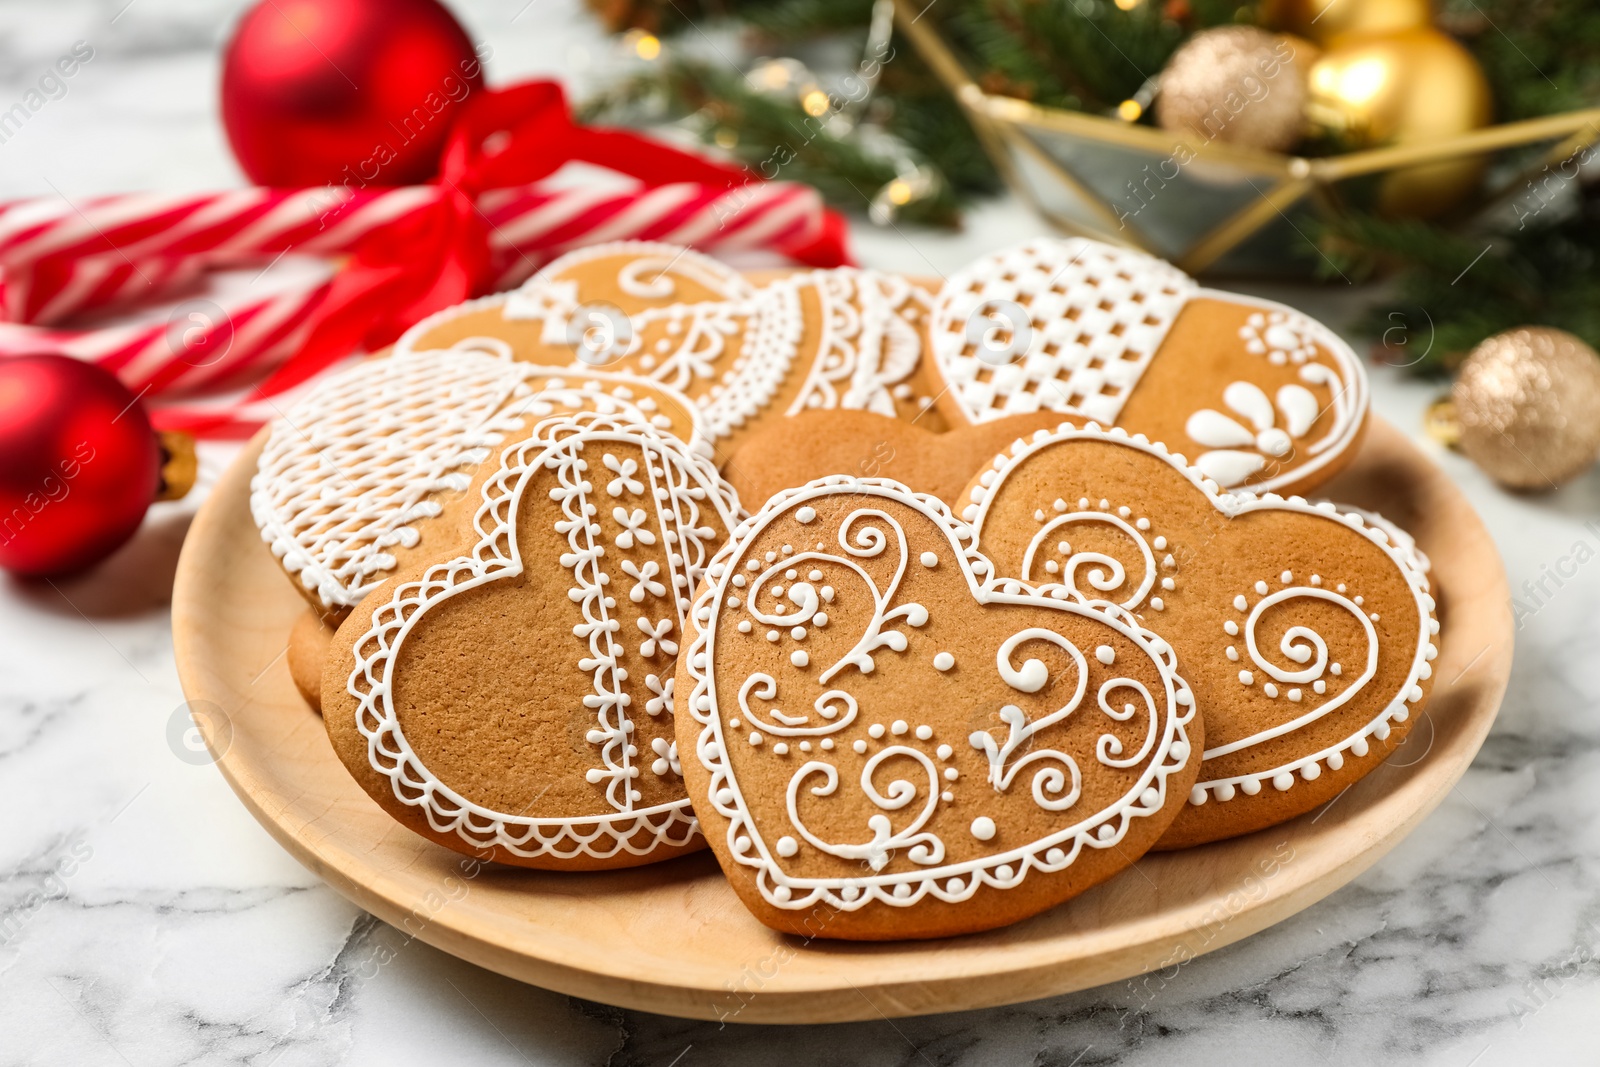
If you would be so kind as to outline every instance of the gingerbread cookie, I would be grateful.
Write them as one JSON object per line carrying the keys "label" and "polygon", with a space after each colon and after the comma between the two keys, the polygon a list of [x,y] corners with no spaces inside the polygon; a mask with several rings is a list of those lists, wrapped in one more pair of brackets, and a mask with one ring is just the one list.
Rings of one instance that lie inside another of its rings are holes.
{"label": "gingerbread cookie", "polygon": [[308,607],[296,621],[290,632],[285,652],[285,658],[294,687],[311,708],[320,713],[321,707],[322,671],[337,625],[315,610]]}
{"label": "gingerbread cookie", "polygon": [[1012,416],[942,433],[929,432],[918,423],[890,419],[867,411],[821,410],[801,413],[789,419],[770,423],[736,450],[724,465],[723,473],[747,507],[756,508],[777,492],[833,474],[892,479],[919,493],[928,493],[953,506],[961,504],[970,478],[1019,437],[1063,424],[1063,416],[1044,412]]}
{"label": "gingerbread cookie", "polygon": [[628,414],[706,451],[696,409],[686,398],[661,385],[603,371],[522,364],[478,352],[414,352],[366,361],[324,380],[273,426],[252,479],[251,508],[263,537],[314,608],[341,617],[393,571],[411,559],[440,556],[435,539],[455,535],[475,504],[464,492],[479,465],[535,421],[556,412],[587,409]]}
{"label": "gingerbread cookie", "polygon": [[1182,847],[1267,827],[1322,805],[1375,767],[1400,743],[1424,707],[1431,684],[1438,629],[1426,575],[1414,567],[1415,554],[1355,513],[1297,498],[1220,494],[1215,483],[1142,437],[1090,425],[1042,432],[998,457],[973,485],[964,515],[999,574],[1045,585],[1075,602],[1109,602],[1133,613],[1175,649],[1178,671],[1192,688],[1207,731],[1203,765],[1186,807],[1162,840],[1162,847]]}
{"label": "gingerbread cookie", "polygon": [[708,303],[731,305],[747,303],[759,289],[737,271],[709,257],[682,247],[652,242],[628,241],[597,245],[564,254],[543,267],[517,290],[493,294],[440,311],[416,324],[396,341],[395,352],[443,349],[474,351],[558,367],[585,357],[591,361],[614,354],[607,350],[619,341],[613,325],[631,326],[633,318]]}
{"label": "gingerbread cookie", "polygon": [[930,327],[932,357],[941,380],[940,403],[953,425],[980,423],[1006,415],[1046,410],[1085,417],[1163,442],[1224,488],[1301,493],[1331,476],[1352,457],[1368,417],[1368,386],[1358,358],[1336,334],[1292,309],[1261,300],[1205,289],[1172,266],[1147,255],[1080,238],[1044,239],[984,257],[949,277],[938,298]]}
{"label": "gingerbread cookie", "polygon": [[419,563],[395,575],[358,606],[333,639],[324,675],[323,716],[333,747],[358,782],[390,814],[415,831],[455,851],[525,867],[599,869],[645,864],[701,846],[680,774],[673,730],[675,670],[692,590],[740,513],[735,499],[709,462],[676,440],[620,415],[578,411],[545,419],[478,473],[471,547],[459,556]]}
{"label": "gingerbread cookie", "polygon": [[1193,785],[1201,742],[1189,692],[1172,667],[1169,648],[1120,609],[1067,602],[993,575],[993,565],[975,550],[971,530],[936,499],[884,480],[832,477],[780,494],[741,527],[710,568],[693,608],[693,630],[679,667],[677,735],[685,779],[708,840],[740,899],[765,925],[809,937],[876,939],[946,936],[1008,924],[1064,901],[1132,864],[1163,834]]}
{"label": "gingerbread cookie", "polygon": [[944,428],[944,417],[936,411],[923,356],[931,296],[921,285],[897,276],[848,268],[791,273],[758,287],[705,256],[686,249],[643,242],[622,242],[571,253],[552,262],[516,291],[476,300],[427,318],[400,338],[396,351],[436,348],[489,352],[541,363],[574,363],[641,375],[680,390],[701,405],[704,424],[720,450],[729,448],[760,424],[808,409],[847,408],[927,421],[932,429]]}

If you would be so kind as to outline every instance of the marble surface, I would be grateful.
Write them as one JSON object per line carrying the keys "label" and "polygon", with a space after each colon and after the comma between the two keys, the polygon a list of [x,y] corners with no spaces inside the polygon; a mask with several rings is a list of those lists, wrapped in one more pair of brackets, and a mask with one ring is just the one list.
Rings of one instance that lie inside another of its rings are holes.
{"label": "marble surface", "polygon": [[[135,541],[92,575],[46,585],[0,581],[0,774],[15,809],[0,828],[0,1064],[484,1064],[739,1065],[781,1055],[793,1062],[930,1064],[1231,1064],[1269,1061],[1461,1065],[1593,1062],[1592,1018],[1600,1000],[1600,572],[1600,472],[1546,497],[1502,494],[1458,456],[1438,456],[1478,506],[1503,551],[1521,607],[1513,684],[1491,738],[1462,783],[1418,831],[1356,882],[1281,925],[1186,965],[1149,1001],[1125,983],[1016,1007],[947,1016],[789,1029],[702,1024],[619,1010],[520,985],[412,942],[352,906],[280,850],[183,739],[188,721],[173,664],[167,600],[176,556],[195,506],[230,455],[224,447],[204,450],[201,488],[186,502],[157,506]],[[215,118],[216,52],[241,4],[205,0],[0,0],[0,111],[78,39],[92,43],[96,57],[0,151],[0,196],[217,188],[239,183]],[[475,39],[494,42],[493,79],[545,71],[588,80],[607,67],[605,45],[577,4],[551,0],[457,3]],[[1017,205],[1003,201],[977,209],[963,235],[857,229],[861,257],[871,265],[931,274],[1038,229]],[[1376,410],[1412,433],[1436,388],[1381,370],[1373,375]],[[1371,294],[1338,288],[1262,290],[1340,324]],[[381,970],[370,962],[383,947],[399,950]]]}

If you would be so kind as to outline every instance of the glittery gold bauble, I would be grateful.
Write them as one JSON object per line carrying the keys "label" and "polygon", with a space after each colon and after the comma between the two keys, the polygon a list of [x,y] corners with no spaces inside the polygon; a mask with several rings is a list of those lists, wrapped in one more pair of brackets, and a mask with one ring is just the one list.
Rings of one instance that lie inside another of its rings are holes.
{"label": "glittery gold bauble", "polygon": [[1264,22],[1273,28],[1300,35],[1322,44],[1330,44],[1346,36],[1380,34],[1433,25],[1433,6],[1430,0],[1268,0],[1263,9]]}
{"label": "glittery gold bauble", "polygon": [[1600,354],[1572,334],[1554,328],[1530,327],[1503,332],[1479,344],[1463,365],[1452,392],[1462,451],[1497,482],[1516,489],[1549,489],[1590,467],[1600,450]]}
{"label": "glittery gold bauble", "polygon": [[1195,34],[1172,55],[1160,77],[1160,93],[1156,103],[1156,120],[1163,128],[1201,138],[1274,151],[1288,150],[1300,139],[1304,121],[1307,72],[1315,49],[1309,42],[1243,25],[1209,29]]}
{"label": "glittery gold bauble", "polygon": [[[1452,137],[1487,125],[1492,117],[1490,86],[1477,60],[1453,38],[1429,27],[1380,36],[1347,40],[1328,49],[1310,68],[1307,116],[1313,126],[1353,148],[1416,144]],[[1391,171],[1380,178],[1376,206],[1382,214],[1429,219],[1448,212],[1476,191],[1488,161],[1484,155],[1467,156]]]}

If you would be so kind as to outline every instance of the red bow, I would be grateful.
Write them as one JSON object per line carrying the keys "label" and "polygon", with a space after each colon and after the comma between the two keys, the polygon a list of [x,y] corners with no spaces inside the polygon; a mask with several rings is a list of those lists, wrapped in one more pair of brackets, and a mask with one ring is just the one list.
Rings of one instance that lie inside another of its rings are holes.
{"label": "red bow", "polygon": [[[682,182],[730,190],[761,180],[742,168],[716,162],[630,131],[577,125],[572,121],[563,89],[554,81],[533,81],[482,93],[469,101],[451,128],[435,183],[443,193],[432,208],[368,235],[357,249],[352,264],[335,279],[329,303],[335,309],[317,323],[300,354],[262,387],[263,396],[300,382],[358,347],[381,348],[425,316],[488,291],[492,280],[489,219],[477,206],[485,191],[532,184],[553,174],[569,161],[588,163],[640,180],[647,188]],[[830,267],[852,264],[844,218],[825,209],[815,232],[782,249],[789,257],[811,266]]]}
{"label": "red bow", "polygon": [[[479,93],[466,102],[451,129],[436,182],[418,187],[245,190],[178,198],[133,193],[70,204],[44,200],[0,203],[0,316],[19,326],[0,321],[0,355],[54,349],[101,362],[147,398],[208,393],[258,381],[242,404],[290,389],[357,349],[379,349],[426,315],[520,280],[551,255],[597,239],[654,239],[709,248],[771,248],[809,266],[830,267],[851,263],[845,222],[805,186],[763,181],[742,168],[709,160],[636,133],[575,125],[558,83],[537,81]],[[92,329],[45,329],[74,316],[179,293],[207,271],[262,262],[286,252],[338,258],[342,269],[309,287],[250,298],[225,310],[227,321],[180,329],[146,320]],[[611,193],[537,185],[572,160],[636,178],[644,191]],[[204,411],[156,411],[158,422],[198,430],[239,421],[232,410],[212,407]]]}

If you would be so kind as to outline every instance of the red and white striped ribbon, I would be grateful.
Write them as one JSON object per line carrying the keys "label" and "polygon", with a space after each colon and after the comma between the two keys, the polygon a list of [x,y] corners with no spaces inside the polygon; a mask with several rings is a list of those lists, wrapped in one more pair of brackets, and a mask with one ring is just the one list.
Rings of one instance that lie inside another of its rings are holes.
{"label": "red and white striped ribbon", "polygon": [[[387,227],[400,227],[435,208],[448,193],[438,184],[379,190],[333,187],[290,191],[253,189],[187,197],[140,194],[101,197],[73,204],[57,198],[0,203],[0,356],[54,350],[108,366],[149,405],[159,425],[215,433],[247,432],[260,422],[265,400],[298,382],[275,384],[268,378],[296,354],[317,316],[339,311],[338,267],[365,239]],[[619,239],[645,239],[689,245],[711,252],[762,249],[793,253],[815,243],[827,220],[819,194],[807,186],[775,181],[723,187],[687,182],[621,189],[557,188],[546,182],[487,191],[474,204],[488,230],[490,290],[519,284],[550,258],[578,246]]]}

